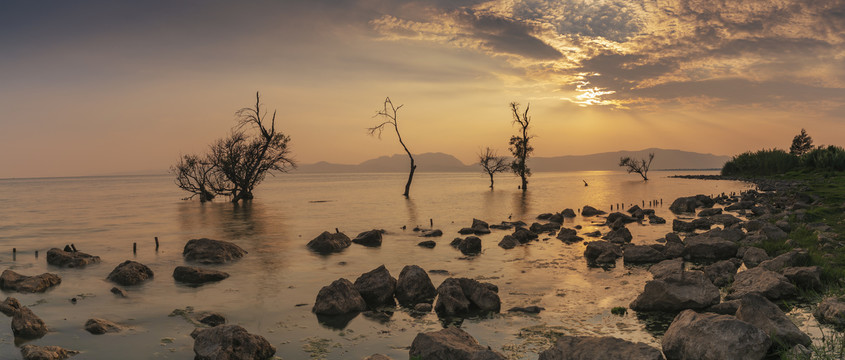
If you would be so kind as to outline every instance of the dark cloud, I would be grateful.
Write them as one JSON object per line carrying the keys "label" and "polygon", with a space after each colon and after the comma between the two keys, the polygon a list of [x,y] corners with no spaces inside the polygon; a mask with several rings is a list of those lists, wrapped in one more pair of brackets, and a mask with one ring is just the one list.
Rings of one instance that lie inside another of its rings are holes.
{"label": "dark cloud", "polygon": [[464,9],[454,13],[455,18],[460,22],[468,26],[473,36],[482,41],[483,44],[494,51],[536,59],[551,60],[563,57],[561,52],[531,34],[536,31],[532,26],[512,19],[488,13],[474,11],[469,9]]}

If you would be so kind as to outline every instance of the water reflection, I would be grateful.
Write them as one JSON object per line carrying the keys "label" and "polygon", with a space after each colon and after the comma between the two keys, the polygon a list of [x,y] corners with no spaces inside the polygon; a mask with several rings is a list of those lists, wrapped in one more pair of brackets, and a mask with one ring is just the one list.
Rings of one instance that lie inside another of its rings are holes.
{"label": "water reflection", "polygon": [[413,199],[405,198],[405,203],[408,214],[409,224],[410,222],[411,227],[417,226],[419,225],[418,220],[418,215],[417,208]]}
{"label": "water reflection", "polygon": [[514,193],[514,199],[512,207],[514,211],[514,219],[517,220],[521,219],[525,219],[530,210],[530,204],[529,206],[531,200],[530,191],[521,191]]}

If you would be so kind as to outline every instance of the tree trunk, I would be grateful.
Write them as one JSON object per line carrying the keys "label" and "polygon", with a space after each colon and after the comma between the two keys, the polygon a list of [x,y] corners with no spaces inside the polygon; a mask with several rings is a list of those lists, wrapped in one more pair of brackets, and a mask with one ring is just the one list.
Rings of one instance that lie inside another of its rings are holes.
{"label": "tree trunk", "polygon": [[521,174],[522,186],[522,190],[523,192],[527,190],[527,180],[524,172],[522,173]]}
{"label": "tree trunk", "polygon": [[409,197],[409,191],[412,181],[413,177],[416,167],[414,163],[414,159],[409,154],[410,160],[410,164],[411,164],[409,176],[407,182],[405,186],[405,190],[403,195],[407,198]]}
{"label": "tree trunk", "polygon": [[493,173],[489,173],[490,179],[490,188],[493,189],[494,187],[494,177]]}

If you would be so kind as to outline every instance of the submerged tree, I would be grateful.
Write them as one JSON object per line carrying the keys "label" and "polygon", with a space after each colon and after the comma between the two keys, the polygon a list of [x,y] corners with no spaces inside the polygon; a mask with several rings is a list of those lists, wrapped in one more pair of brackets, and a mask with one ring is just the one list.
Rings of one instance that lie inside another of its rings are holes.
{"label": "submerged tree", "polygon": [[494,188],[494,174],[498,172],[506,172],[510,167],[510,163],[506,157],[497,156],[496,151],[488,147],[484,151],[478,154],[479,160],[479,164],[482,168],[490,177],[490,188]]}
{"label": "submerged tree", "polygon": [[376,135],[380,138],[385,127],[392,126],[396,133],[399,142],[407,154],[410,160],[410,171],[403,195],[407,198],[409,196],[409,192],[413,177],[416,167],[413,156],[404,143],[398,128],[398,110],[404,105],[394,106],[389,97],[384,100],[383,109],[378,111],[375,116],[383,119],[384,121],[376,126],[368,129],[368,133],[372,136]]}
{"label": "submerged tree", "polygon": [[790,154],[798,156],[804,155],[813,149],[813,142],[811,137],[807,134],[805,129],[802,128],[799,134],[794,137],[790,149]]}
{"label": "submerged tree", "polygon": [[526,162],[533,150],[528,141],[533,137],[527,134],[530,123],[530,118],[528,115],[530,104],[526,106],[525,110],[520,117],[519,103],[513,102],[510,105],[512,110],[513,118],[513,123],[520,125],[520,133],[511,137],[509,142],[510,146],[509,149],[512,153],[515,159],[510,165],[513,172],[521,178],[521,189],[526,192],[528,183],[527,179],[531,174],[530,170],[527,166]]}
{"label": "submerged tree", "polygon": [[275,129],[275,113],[268,119],[266,111],[261,108],[260,96],[257,91],[255,106],[241,109],[236,112],[238,123],[230,136],[219,140],[211,146],[210,152],[204,159],[194,155],[186,155],[171,169],[177,176],[176,182],[179,187],[200,196],[201,202],[210,200],[216,195],[231,195],[231,201],[235,203],[253,198],[253,190],[267,175],[276,172],[286,172],[296,166],[290,155],[288,145],[290,138]]}
{"label": "submerged tree", "polygon": [[644,181],[648,181],[647,173],[654,157],[654,153],[649,153],[647,162],[645,159],[633,159],[630,157],[624,157],[620,158],[619,167],[626,167],[627,173],[637,173],[641,175]]}

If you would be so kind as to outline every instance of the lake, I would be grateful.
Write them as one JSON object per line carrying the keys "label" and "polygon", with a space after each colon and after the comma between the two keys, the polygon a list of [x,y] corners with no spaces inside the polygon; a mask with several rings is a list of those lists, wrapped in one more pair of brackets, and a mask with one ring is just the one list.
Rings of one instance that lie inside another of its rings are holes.
{"label": "lake", "polygon": [[[632,173],[600,172],[535,173],[525,194],[517,189],[518,179],[510,175],[497,176],[495,190],[490,190],[486,173],[416,173],[409,200],[401,196],[407,174],[283,174],[268,178],[256,190],[253,202],[233,205],[222,198],[210,203],[180,200],[187,195],[175,186],[170,176],[91,177],[0,180],[0,266],[29,276],[51,271],[62,276],[62,284],[42,294],[3,293],[18,299],[44,320],[52,332],[30,344],[53,345],[83,351],[79,359],[184,359],[193,357],[192,324],[180,316],[169,316],[176,308],[223,312],[229,322],[268,339],[277,349],[277,356],[286,359],[320,358],[357,359],[378,352],[404,360],[415,334],[443,327],[434,312],[418,318],[399,308],[390,316],[356,316],[343,330],[321,325],[310,309],[320,288],[343,276],[351,281],[383,263],[395,278],[404,265],[416,264],[427,270],[447,270],[451,275],[429,274],[436,287],[449,276],[468,277],[497,284],[504,313],[465,321],[460,325],[482,343],[515,359],[534,359],[548,344],[546,335],[556,333],[610,335],[660,346],[649,319],[639,319],[633,311],[622,317],[610,314],[611,307],[628,306],[651,277],[644,267],[623,266],[621,258],[614,269],[588,268],[583,257],[584,243],[567,245],[552,237],[506,251],[496,245],[509,231],[496,230],[482,237],[483,253],[467,258],[448,243],[476,217],[492,224],[510,219],[532,223],[537,214],[590,205],[609,212],[616,203],[651,208],[667,220],[667,225],[629,224],[636,244],[649,244],[671,231],[673,215],[667,208],[679,196],[737,192],[753,187],[748,183],[668,178],[674,173],[653,171],[647,183]],[[173,268],[185,264],[180,253],[188,240],[203,237],[234,242],[250,253],[241,260],[213,268],[232,274],[228,279],[198,287],[185,286],[172,280]],[[322,232],[338,228],[351,237],[369,229],[386,229],[382,247],[370,248],[355,244],[340,253],[324,256],[310,252],[304,245]],[[155,278],[140,286],[126,287],[129,298],[115,297],[105,276],[118,264],[131,258],[152,268]],[[46,251],[72,243],[81,251],[102,257],[103,262],[81,269],[64,269],[46,265]],[[87,318],[102,317],[130,327],[118,334],[92,335],[82,329]],[[415,226],[428,227],[430,222],[445,233],[433,249],[419,247]],[[0,326],[0,358],[20,358],[9,325]],[[579,233],[608,229],[579,216],[563,226],[583,225]],[[536,305],[546,308],[538,315],[507,313],[508,307]],[[153,238],[158,236],[161,246],[156,252]]]}

